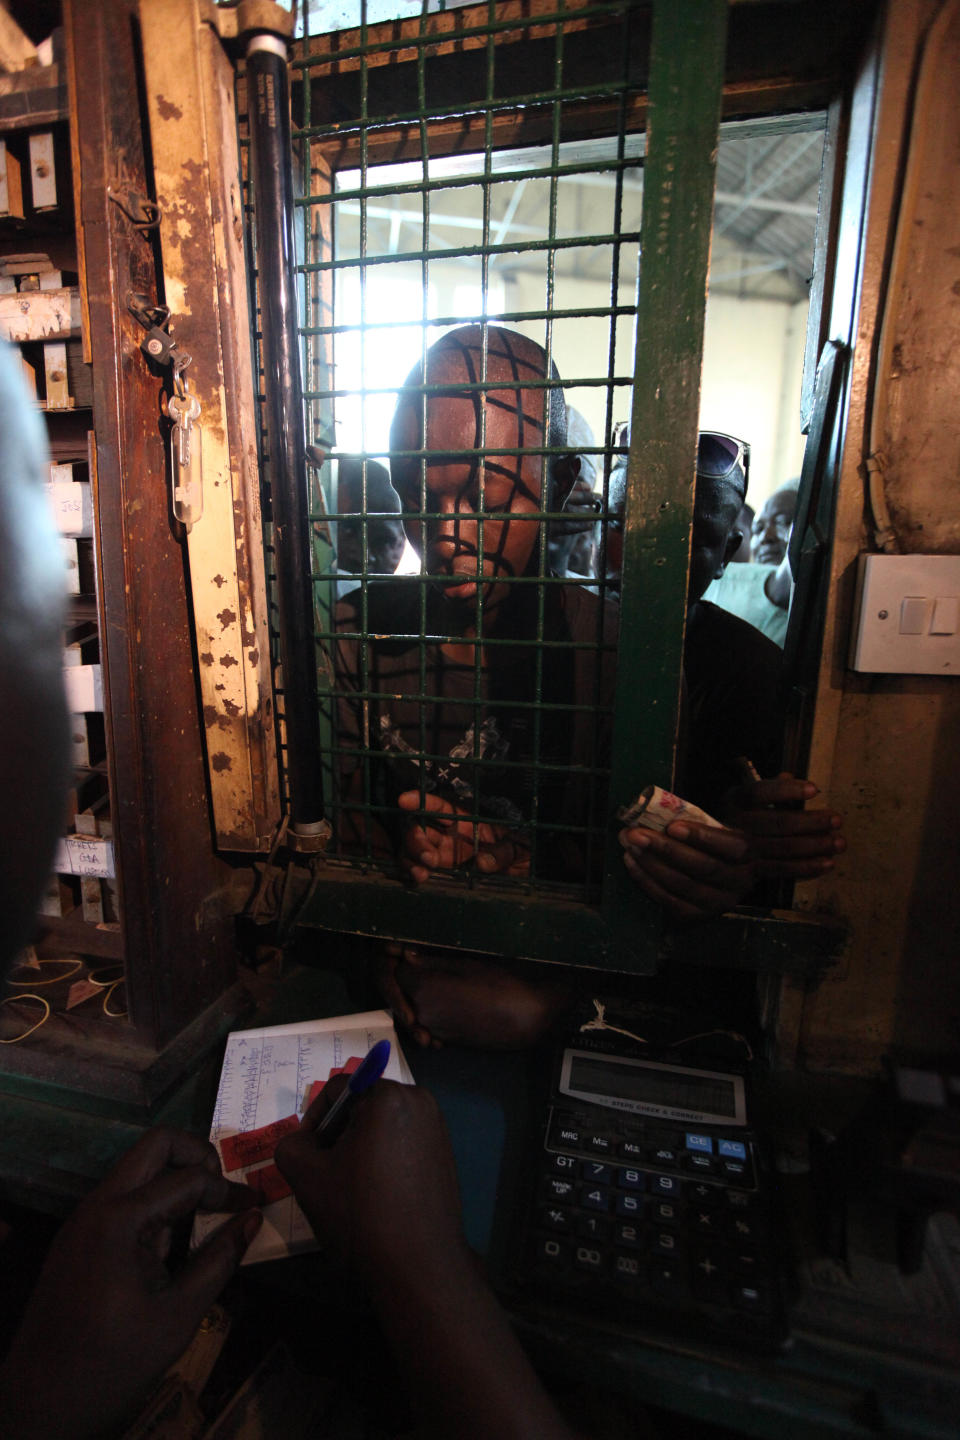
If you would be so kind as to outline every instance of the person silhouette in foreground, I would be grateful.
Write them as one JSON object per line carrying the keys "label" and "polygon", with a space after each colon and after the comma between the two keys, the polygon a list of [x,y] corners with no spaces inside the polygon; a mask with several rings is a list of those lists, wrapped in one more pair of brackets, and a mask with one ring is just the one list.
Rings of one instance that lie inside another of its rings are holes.
{"label": "person silhouette in foreground", "polygon": [[[198,1136],[165,1128],[150,1130],[79,1205],[57,1234],[0,1369],[0,1414],[5,1440],[84,1440],[122,1435],[197,1330],[207,1311],[233,1273],[262,1221],[254,1191],[224,1179],[214,1147]],[[364,1286],[397,1362],[416,1422],[425,1434],[484,1440],[493,1435],[571,1440],[480,1274],[463,1237],[454,1163],[439,1108],[426,1091],[381,1080],[356,1106],[346,1131],[329,1150],[318,1149],[313,1131],[345,1081],[336,1076],[307,1114],[298,1133],[286,1137],[276,1157],[326,1251],[345,1267],[343,1284]],[[68,721],[61,667],[64,575],[44,491],[45,437],[8,349],[0,345],[0,621],[0,780],[6,808],[0,881],[0,992],[10,964],[31,935],[37,905],[53,861],[68,779]],[[198,1207],[233,1215],[202,1248],[178,1260],[175,1239]],[[29,1001],[4,1008],[7,1024],[31,1023]]]}

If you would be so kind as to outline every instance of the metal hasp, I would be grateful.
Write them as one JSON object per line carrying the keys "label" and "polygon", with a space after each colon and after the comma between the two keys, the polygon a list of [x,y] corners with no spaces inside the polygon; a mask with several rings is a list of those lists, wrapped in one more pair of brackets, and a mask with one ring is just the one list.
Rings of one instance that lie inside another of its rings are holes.
{"label": "metal hasp", "polygon": [[286,43],[274,34],[256,34],[249,39],[246,46],[252,185],[256,200],[255,222],[262,362],[266,400],[267,455],[264,463],[271,493],[286,737],[286,780],[293,831],[307,835],[316,832],[323,821],[315,651],[313,633],[309,530],[293,222],[294,207]]}

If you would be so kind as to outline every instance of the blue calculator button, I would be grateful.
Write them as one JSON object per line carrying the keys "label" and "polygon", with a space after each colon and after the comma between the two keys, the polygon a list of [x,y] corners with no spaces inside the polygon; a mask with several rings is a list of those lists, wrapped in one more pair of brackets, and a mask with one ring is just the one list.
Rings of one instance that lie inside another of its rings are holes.
{"label": "blue calculator button", "polygon": [[685,1142],[687,1150],[697,1151],[709,1154],[713,1154],[713,1141],[711,1136],[707,1135],[691,1133],[687,1133],[685,1137]]}
{"label": "blue calculator button", "polygon": [[745,1160],[747,1154],[744,1142],[720,1138],[718,1141],[718,1152],[721,1157],[736,1159]]}

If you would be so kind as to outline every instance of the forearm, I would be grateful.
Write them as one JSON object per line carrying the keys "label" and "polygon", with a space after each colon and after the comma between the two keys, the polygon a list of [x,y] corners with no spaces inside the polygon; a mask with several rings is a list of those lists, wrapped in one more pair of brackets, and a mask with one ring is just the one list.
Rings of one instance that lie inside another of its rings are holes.
{"label": "forearm", "polygon": [[367,1279],[377,1314],[400,1373],[404,1376],[412,1410],[423,1436],[447,1437],[454,1434],[464,1440],[573,1440],[573,1434],[561,1419],[520,1346],[501,1307],[479,1273],[475,1262],[465,1245],[460,1250],[399,1271],[385,1269]]}

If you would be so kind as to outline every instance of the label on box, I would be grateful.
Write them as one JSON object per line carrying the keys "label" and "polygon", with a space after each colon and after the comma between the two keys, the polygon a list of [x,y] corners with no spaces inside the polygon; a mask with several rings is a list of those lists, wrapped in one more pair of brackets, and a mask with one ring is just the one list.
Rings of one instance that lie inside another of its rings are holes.
{"label": "label on box", "polygon": [[73,867],[73,873],[82,876],[115,878],[115,871],[112,842],[98,837],[78,837],[74,836],[67,839]]}
{"label": "label on box", "polygon": [[[93,511],[90,486],[88,482],[79,482],[55,480],[48,484],[47,489],[53,507],[57,528],[62,535],[92,536]],[[70,467],[54,467],[65,469]]]}
{"label": "label on box", "polygon": [[112,841],[99,837],[80,837],[73,835],[59,839],[54,862],[55,871],[60,874],[71,874],[99,878],[115,878],[115,865]]}

